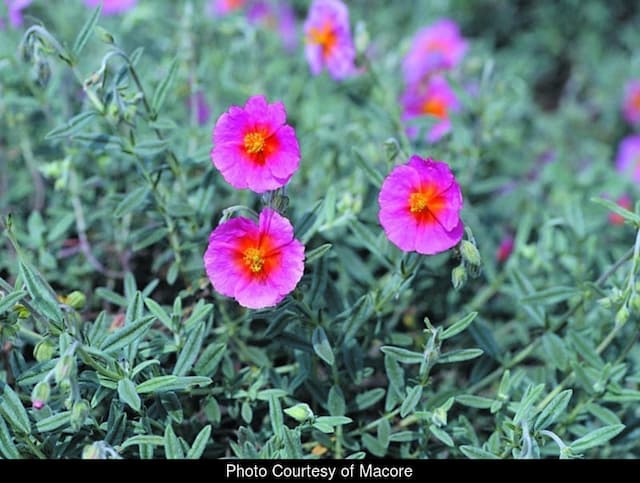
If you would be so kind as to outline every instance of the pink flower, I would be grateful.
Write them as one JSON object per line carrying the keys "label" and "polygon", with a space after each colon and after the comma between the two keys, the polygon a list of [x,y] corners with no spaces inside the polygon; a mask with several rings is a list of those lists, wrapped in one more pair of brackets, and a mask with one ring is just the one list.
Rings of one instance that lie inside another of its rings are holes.
{"label": "pink flower", "polygon": [[467,49],[467,42],[461,37],[458,25],[450,19],[441,19],[430,26],[422,29],[415,36],[411,47],[403,61],[403,70],[406,83],[410,85],[416,84],[432,74],[455,67],[462,59]]}
{"label": "pink flower", "polygon": [[619,146],[616,161],[616,168],[622,175],[629,176],[636,182],[640,183],[640,135],[631,135],[622,140]]}
{"label": "pink flower", "polygon": [[[460,105],[454,92],[443,77],[439,76],[430,79],[426,85],[418,85],[410,86],[403,94],[401,100],[404,110],[403,119],[407,120],[422,116],[429,116],[439,120],[430,130],[427,135],[428,142],[432,143],[436,142],[451,130],[451,122],[449,116],[450,112],[456,112],[460,110]],[[417,134],[416,129],[409,127],[408,134],[413,137]]]}
{"label": "pink flower", "polygon": [[281,1],[274,3],[263,0],[258,0],[252,4],[247,13],[247,18],[251,23],[264,25],[269,28],[278,32],[286,50],[291,51],[295,50],[298,42],[298,36],[295,13],[290,4],[285,1]]}
{"label": "pink flower", "polygon": [[379,220],[389,240],[404,251],[414,251],[429,255],[442,252],[454,246],[461,240],[464,231],[462,222],[459,215],[463,202],[460,188],[452,172],[446,163],[433,160],[429,158],[425,160],[414,154],[406,164],[394,168],[384,181],[378,199],[380,208]]}
{"label": "pink flower", "polygon": [[[4,2],[8,11],[8,17],[11,27],[15,29],[20,28],[23,24],[23,16],[22,11],[29,6],[32,2],[32,0],[4,0]],[[0,17],[0,28],[4,28],[4,21]]]}
{"label": "pink flower", "polygon": [[102,9],[101,13],[104,15],[118,15],[123,13],[135,7],[137,0],[85,0],[85,5],[90,8],[94,8],[101,4],[102,4]]}
{"label": "pink flower", "polygon": [[308,16],[304,24],[304,30],[306,42],[305,51],[306,57],[313,75],[318,75],[325,67],[334,79],[341,80],[355,72],[355,59],[356,53],[350,30],[348,9],[341,0],[314,0],[310,8]]}
{"label": "pink flower", "polygon": [[504,263],[510,256],[513,250],[514,244],[514,240],[512,236],[504,237],[499,246],[496,253],[496,259],[498,263]]}
{"label": "pink flower", "polygon": [[[632,208],[632,200],[628,195],[624,194],[615,202],[624,209],[631,210]],[[625,220],[622,216],[616,213],[612,212],[609,215],[609,222],[614,225],[620,225],[624,224]]]}
{"label": "pink flower", "polygon": [[247,308],[256,309],[275,306],[296,287],[303,274],[304,268],[304,245],[294,238],[293,227],[288,220],[269,208],[265,208],[260,215],[258,224],[251,220],[243,217],[234,218],[218,226],[210,235],[208,247],[204,255],[205,270],[215,290],[224,295],[235,298],[239,304]]}
{"label": "pink flower", "polygon": [[632,124],[640,124],[640,79],[635,79],[628,83],[625,89],[625,95],[623,103],[623,115],[628,122]]}
{"label": "pink flower", "polygon": [[209,13],[214,16],[222,16],[227,15],[231,13],[244,7],[246,0],[210,0],[208,7]]}
{"label": "pink flower", "polygon": [[267,104],[265,96],[252,96],[243,107],[233,106],[219,117],[213,132],[214,147],[211,154],[213,164],[219,169],[227,182],[237,189],[247,188],[258,193],[276,189],[285,185],[299,167],[300,151],[294,129],[286,123],[286,111],[282,102]]}

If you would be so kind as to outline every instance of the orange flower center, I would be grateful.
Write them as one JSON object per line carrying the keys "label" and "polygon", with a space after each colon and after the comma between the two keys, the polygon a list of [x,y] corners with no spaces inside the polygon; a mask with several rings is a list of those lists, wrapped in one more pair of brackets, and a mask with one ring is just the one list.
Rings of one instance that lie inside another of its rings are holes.
{"label": "orange flower center", "polygon": [[234,10],[239,8],[243,6],[244,2],[244,0],[227,0],[225,1],[226,7],[230,10]]}
{"label": "orange flower center", "polygon": [[252,247],[245,250],[243,256],[243,261],[246,266],[252,273],[256,274],[260,273],[263,269],[265,264],[265,258],[264,254],[261,250],[257,248]]}
{"label": "orange flower center", "polygon": [[429,197],[426,193],[422,192],[415,192],[410,195],[409,202],[409,208],[412,213],[420,213],[426,210],[428,206],[429,201]]}
{"label": "orange flower center", "polygon": [[422,105],[422,113],[425,114],[434,116],[443,119],[447,117],[447,108],[446,104],[442,99],[436,98],[428,98]]}
{"label": "orange flower center", "polygon": [[424,43],[424,50],[427,52],[442,51],[442,52],[446,51],[446,46],[445,42],[444,42],[439,39],[432,39]]}
{"label": "orange flower center", "polygon": [[244,136],[244,146],[246,151],[251,154],[256,154],[262,152],[264,148],[265,144],[265,136],[262,132],[254,131],[255,132],[250,132]]}
{"label": "orange flower center", "polygon": [[422,186],[418,189],[410,194],[408,201],[408,210],[414,217],[419,224],[431,224],[437,222],[437,216],[446,206],[446,199],[438,193],[438,186],[434,184],[428,184]]}
{"label": "orange flower center", "polygon": [[313,44],[320,45],[322,49],[323,56],[326,57],[330,55],[337,43],[337,37],[330,22],[327,22],[320,28],[311,27],[308,36],[308,41]]}
{"label": "orange flower center", "polygon": [[632,97],[631,101],[631,105],[636,109],[640,110],[640,91],[638,92],[636,92]]}

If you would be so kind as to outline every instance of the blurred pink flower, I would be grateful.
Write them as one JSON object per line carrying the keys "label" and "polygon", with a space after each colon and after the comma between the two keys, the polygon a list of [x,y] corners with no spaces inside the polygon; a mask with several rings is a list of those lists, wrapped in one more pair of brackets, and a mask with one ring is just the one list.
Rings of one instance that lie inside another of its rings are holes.
{"label": "blurred pink flower", "polygon": [[227,182],[237,189],[247,188],[258,193],[276,189],[285,185],[299,167],[300,151],[294,128],[286,124],[286,111],[282,102],[268,104],[264,96],[250,97],[244,107],[232,106],[220,116],[214,128],[213,137],[214,147],[211,154],[213,164],[219,169]]}
{"label": "blurred pink flower", "polygon": [[511,254],[513,250],[514,246],[514,240],[512,236],[505,236],[501,242],[496,252],[496,259],[498,263],[503,263],[507,261]]}
{"label": "blurred pink flower", "polygon": [[309,10],[308,16],[304,24],[305,42],[305,54],[313,75],[319,75],[325,67],[334,79],[340,80],[355,73],[355,59],[356,53],[351,34],[349,20],[349,13],[345,4],[339,0],[314,0]]}
{"label": "blurred pink flower", "polygon": [[208,6],[208,10],[211,15],[216,16],[222,16],[227,15],[231,13],[244,7],[246,3],[246,0],[210,0]]}
{"label": "blurred pink flower", "polygon": [[[450,113],[459,111],[460,105],[457,98],[445,79],[441,76],[431,77],[426,85],[417,85],[409,86],[403,94],[401,100],[403,107],[403,119],[407,120],[422,116],[430,116],[439,120],[429,131],[427,135],[427,141],[431,143],[435,143],[451,130]],[[417,134],[415,127],[410,127],[407,131],[410,136],[413,137]]]}
{"label": "blurred pink flower", "polygon": [[461,240],[464,230],[459,214],[463,204],[461,190],[447,163],[426,159],[413,155],[407,164],[395,167],[384,180],[378,199],[380,208],[379,220],[389,240],[404,251],[415,251],[419,253],[431,255],[445,251],[454,246]]}
{"label": "blurred pink flower", "polygon": [[625,94],[623,104],[623,114],[625,119],[632,124],[640,124],[640,79],[635,79],[628,82],[625,89]]}
{"label": "blurred pink flower", "polygon": [[640,183],[640,135],[630,135],[622,140],[619,145],[616,160],[616,167],[617,171],[626,176],[630,176],[634,182]]}
{"label": "blurred pink flower", "polygon": [[462,59],[467,49],[467,43],[461,35],[457,24],[449,19],[442,19],[419,31],[415,36],[411,47],[403,61],[403,70],[406,83],[410,85],[417,84],[432,74],[455,67]]}
{"label": "blurred pink flower", "polygon": [[[24,21],[23,16],[22,10],[28,7],[32,2],[32,0],[4,0],[4,2],[8,11],[8,18],[10,26],[15,29],[22,27]],[[4,29],[4,19],[0,18],[0,29]]]}
{"label": "blurred pink flower", "polygon": [[192,107],[195,107],[196,113],[196,118],[199,125],[204,125],[208,123],[210,118],[210,109],[205,97],[204,92],[200,91],[196,91],[188,100],[188,107],[191,112]]}
{"label": "blurred pink flower", "polygon": [[95,8],[102,3],[102,15],[118,15],[123,13],[135,7],[137,0],[85,0],[85,5],[90,8]]}
{"label": "blurred pink flower", "polygon": [[261,24],[279,33],[282,42],[286,50],[292,51],[296,48],[298,41],[298,36],[295,12],[289,3],[285,1],[272,2],[264,0],[259,0],[252,3],[247,13],[247,17],[250,22],[256,24]]}
{"label": "blurred pink flower", "polygon": [[288,294],[293,291],[303,275],[305,246],[294,238],[293,227],[289,221],[270,208],[265,208],[260,214],[258,224],[248,218],[238,217],[221,224],[210,234],[208,247],[204,255],[204,263],[207,274],[215,290],[226,296],[235,298],[239,304],[247,308],[256,309],[275,306]]}
{"label": "blurred pink flower", "polygon": [[[625,194],[618,198],[619,199],[615,202],[621,207],[628,210],[632,210],[632,201],[631,197]],[[608,218],[610,223],[614,225],[620,225],[624,224],[625,220],[622,216],[616,213],[610,212]]]}

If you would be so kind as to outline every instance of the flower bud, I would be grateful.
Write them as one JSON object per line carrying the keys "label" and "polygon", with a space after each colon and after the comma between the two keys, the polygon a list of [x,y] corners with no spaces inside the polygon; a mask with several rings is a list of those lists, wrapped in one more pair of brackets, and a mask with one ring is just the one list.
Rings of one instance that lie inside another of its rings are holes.
{"label": "flower bud", "polygon": [[482,262],[480,254],[476,246],[472,243],[466,240],[461,241],[460,251],[463,259],[469,264],[475,266],[480,266]]}
{"label": "flower bud", "polygon": [[599,305],[603,308],[608,309],[612,307],[612,302],[610,298],[609,297],[606,297],[602,298],[597,301]]}
{"label": "flower bud", "polygon": [[82,459],[104,459],[103,453],[99,447],[95,443],[91,445],[85,445],[82,452]]}
{"label": "flower bud", "polygon": [[31,395],[32,407],[37,410],[41,409],[45,406],[49,399],[50,395],[50,387],[47,381],[40,381],[34,388]]}
{"label": "flower bud", "polygon": [[364,53],[368,46],[370,41],[370,37],[364,22],[358,21],[355,28],[355,45],[357,53]]}
{"label": "flower bud", "polygon": [[615,322],[617,326],[620,326],[626,323],[629,318],[630,312],[629,314],[629,310],[626,305],[623,305],[618,311],[616,314],[615,318]]}
{"label": "flower bud", "polygon": [[82,292],[78,291],[72,291],[66,298],[66,304],[76,310],[80,310],[85,307],[86,301],[86,296]]}
{"label": "flower bud", "polygon": [[467,273],[465,268],[462,264],[453,269],[451,273],[453,289],[458,290],[463,287],[466,282],[467,278]]}
{"label": "flower bud", "polygon": [[72,405],[70,420],[72,429],[76,431],[80,429],[83,425],[88,415],[90,410],[90,406],[88,402],[83,400],[76,402]]}
{"label": "flower bud", "polygon": [[66,354],[61,357],[56,365],[54,370],[56,383],[59,383],[64,380],[69,378],[70,374],[71,375],[75,365],[75,359],[71,354]]}
{"label": "flower bud", "polygon": [[36,344],[33,353],[36,361],[41,362],[50,360],[53,356],[55,352],[55,347],[49,340],[45,339]]}
{"label": "flower bud", "polygon": [[284,410],[285,413],[299,422],[302,422],[308,419],[313,418],[314,414],[310,407],[305,403],[300,403],[295,405]]}
{"label": "flower bud", "polygon": [[17,313],[18,318],[22,319],[26,319],[30,316],[30,312],[24,305],[20,304],[17,304],[13,307],[13,311]]}
{"label": "flower bud", "polygon": [[630,305],[632,310],[637,313],[640,313],[640,294],[636,293],[634,293],[631,298],[630,301]]}

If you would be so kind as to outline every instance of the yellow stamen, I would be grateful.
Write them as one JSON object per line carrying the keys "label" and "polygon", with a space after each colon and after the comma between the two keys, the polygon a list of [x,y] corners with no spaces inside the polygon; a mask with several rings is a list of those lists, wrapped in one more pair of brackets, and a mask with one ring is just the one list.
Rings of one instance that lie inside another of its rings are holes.
{"label": "yellow stamen", "polygon": [[264,134],[260,132],[254,131],[255,132],[250,132],[244,136],[244,146],[247,152],[253,154],[259,153],[263,150],[265,143],[265,138]]}
{"label": "yellow stamen", "polygon": [[409,208],[412,213],[419,213],[423,212],[428,209],[428,205],[430,197],[426,193],[420,192],[415,192],[410,195],[409,202]]}
{"label": "yellow stamen", "polygon": [[244,258],[243,260],[245,264],[250,270],[252,272],[256,274],[262,271],[265,261],[263,254],[260,249],[252,248],[248,248],[244,253]]}
{"label": "yellow stamen", "polygon": [[333,30],[331,23],[327,21],[322,28],[311,27],[309,31],[308,38],[309,43],[320,45],[322,48],[323,56],[327,57],[330,54],[337,42],[337,38]]}

